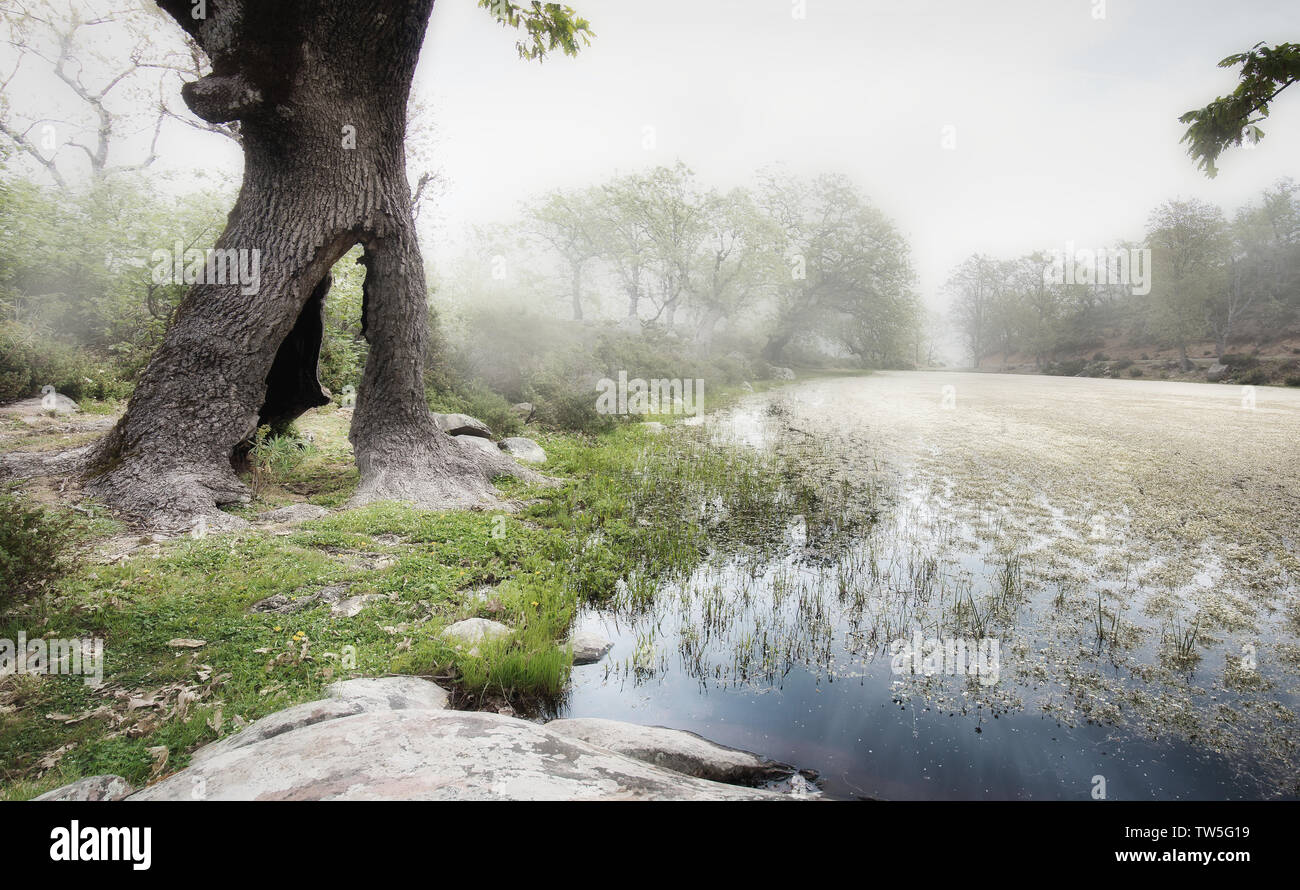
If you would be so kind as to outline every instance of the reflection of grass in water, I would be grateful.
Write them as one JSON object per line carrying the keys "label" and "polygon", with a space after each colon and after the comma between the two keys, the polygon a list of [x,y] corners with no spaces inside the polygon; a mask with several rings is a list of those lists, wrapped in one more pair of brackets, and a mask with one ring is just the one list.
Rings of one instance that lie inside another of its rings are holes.
{"label": "reflection of grass in water", "polygon": [[[1172,414],[1135,401],[1140,410],[1116,412],[1109,400],[1115,388],[1079,391],[1081,402],[1059,400],[1054,390],[1029,412],[1022,407],[1025,382],[1018,379],[1005,397],[961,416],[963,423],[934,423],[927,396],[933,377],[896,375],[908,398],[874,400],[871,416],[838,407],[865,403],[861,393],[888,393],[889,382],[819,384],[817,404],[838,406],[833,412],[794,401],[776,425],[819,429],[818,448],[800,468],[809,477],[841,470],[869,478],[879,474],[868,453],[891,454],[903,497],[868,533],[826,551],[828,572],[809,571],[778,583],[773,571],[749,586],[737,618],[747,630],[733,639],[701,634],[692,642],[688,673],[726,683],[732,666],[747,669],[750,684],[766,681],[759,657],[767,649],[797,661],[815,651],[811,623],[802,623],[802,609],[826,608],[854,662],[868,662],[892,639],[907,637],[919,625],[927,634],[1001,637],[1007,654],[998,695],[1025,689],[1037,705],[1065,724],[1120,723],[1161,738],[1180,737],[1199,748],[1239,754],[1264,787],[1300,792],[1294,781],[1297,748],[1277,728],[1292,725],[1300,657],[1285,658],[1300,622],[1292,496],[1298,476],[1293,440],[1299,414],[1222,414],[1212,399]],[[1259,642],[1261,669],[1204,670],[1221,655],[1231,656],[1246,641]],[[985,421],[1000,415],[1021,424],[1027,434],[1014,440],[984,435]],[[937,681],[924,691],[928,702],[952,692]],[[999,394],[997,381],[978,377],[969,386]],[[729,647],[752,647],[752,658]]]}
{"label": "reflection of grass in water", "polygon": [[[1202,748],[1251,753],[1280,769],[1295,762],[1295,751],[1276,743],[1278,724],[1292,719],[1286,700],[1262,700],[1259,685],[1297,672],[1276,653],[1284,645],[1257,622],[1300,624],[1293,584],[1296,557],[1277,550],[1278,496],[1286,486],[1254,487],[1250,511],[1222,478],[1225,465],[1206,461],[1196,434],[1183,430],[1178,441],[1192,450],[1174,460],[1165,436],[1146,449],[1156,425],[1105,418],[1119,434],[1098,435],[1069,410],[1032,415],[1035,434],[1008,448],[1004,441],[971,435],[981,424],[936,425],[904,400],[868,418],[819,412],[810,422],[799,406],[772,412],[776,425],[820,426],[816,450],[785,450],[784,462],[796,475],[781,491],[782,521],[759,526],[774,537],[786,535],[786,519],[803,514],[808,545],[792,559],[738,531],[712,550],[717,562],[673,578],[671,618],[660,626],[660,640],[678,639],[679,669],[709,686],[775,684],[796,665],[819,677],[866,670],[892,640],[906,638],[919,626],[927,636],[995,637],[1004,643],[1003,681],[992,689],[960,689],[938,677],[906,687],[932,705],[964,704],[960,696],[999,708],[1023,693],[1061,723],[1125,723],[1136,732],[1181,737]],[[828,503],[852,503],[856,491],[880,492],[871,451],[898,456],[891,471],[906,486],[886,513],[884,496],[871,499],[871,519],[845,535]],[[1227,681],[1198,667],[1250,629],[1266,638],[1264,674],[1233,670],[1232,685],[1242,697],[1217,695]],[[730,531],[722,520],[735,518],[719,508],[710,513],[720,533]],[[916,451],[907,438],[920,427],[926,447]],[[774,452],[792,447],[780,434],[770,441]],[[1227,734],[1224,713],[1238,730]]]}

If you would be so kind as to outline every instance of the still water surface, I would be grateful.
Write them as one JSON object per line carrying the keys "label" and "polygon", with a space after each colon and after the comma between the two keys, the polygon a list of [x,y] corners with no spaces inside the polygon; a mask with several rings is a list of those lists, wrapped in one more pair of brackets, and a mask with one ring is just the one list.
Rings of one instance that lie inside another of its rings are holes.
{"label": "still water surface", "polygon": [[[1297,592],[1292,528],[1300,476],[1294,453],[1300,434],[1300,395],[1262,387],[1248,416],[1233,387],[987,375],[891,373],[807,382],[757,396],[703,422],[718,447],[797,450],[808,476],[847,482],[880,501],[879,520],[848,545],[815,548],[798,520],[771,553],[710,561],[685,582],[664,585],[651,604],[588,612],[579,622],[616,643],[602,663],[576,667],[563,716],[597,716],[683,729],[817,772],[829,797],[892,799],[1090,799],[1103,787],[1108,800],[1297,797]],[[996,672],[962,677],[951,663],[930,674],[890,655],[914,636],[997,644]]]}

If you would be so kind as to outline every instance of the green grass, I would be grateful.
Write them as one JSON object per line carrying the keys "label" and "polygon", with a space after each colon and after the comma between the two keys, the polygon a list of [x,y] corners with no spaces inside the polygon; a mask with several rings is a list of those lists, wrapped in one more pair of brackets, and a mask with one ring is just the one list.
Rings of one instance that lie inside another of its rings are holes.
{"label": "green grass", "polygon": [[[514,480],[501,480],[502,493],[527,505],[518,511],[430,512],[391,502],[337,512],[277,535],[258,529],[169,541],[106,565],[86,557],[44,597],[0,619],[0,637],[103,638],[105,684],[95,689],[74,676],[0,677],[0,795],[23,799],[89,774],[116,773],[139,785],[185,766],[193,749],[293,703],[318,698],[328,683],[349,677],[408,672],[438,679],[465,707],[508,703],[527,709],[555,700],[567,686],[572,656],[563,640],[583,603],[608,601],[619,590],[649,598],[664,579],[683,578],[709,556],[762,545],[797,512],[828,535],[845,527],[846,503],[798,484],[796,468],[774,459],[712,447],[695,428],[656,435],[631,422],[597,437],[529,430],[550,455],[544,471],[561,484],[534,490]],[[343,435],[347,420],[336,412],[317,412],[299,422],[308,448],[286,439],[264,442],[256,464],[264,476],[257,501],[240,514],[303,498],[330,506],[345,502],[357,479]],[[377,597],[354,618],[333,617],[326,603],[288,614],[250,612],[252,604],[278,593],[296,599],[336,584],[350,584],[347,594]],[[467,652],[440,636],[446,625],[476,615],[510,625],[512,636]],[[122,528],[93,512],[81,520],[89,538],[101,540]],[[207,641],[195,650],[167,645],[178,637]]]}

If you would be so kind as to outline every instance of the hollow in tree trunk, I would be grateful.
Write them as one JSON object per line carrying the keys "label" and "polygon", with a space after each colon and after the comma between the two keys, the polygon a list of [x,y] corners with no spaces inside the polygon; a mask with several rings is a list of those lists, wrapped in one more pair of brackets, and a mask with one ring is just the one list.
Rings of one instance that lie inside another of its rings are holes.
{"label": "hollow in tree trunk", "polygon": [[322,312],[331,266],[356,243],[364,247],[363,333],[371,345],[349,435],[361,475],[354,503],[396,498],[442,509],[495,501],[491,479],[501,473],[534,477],[508,457],[465,446],[437,430],[424,398],[423,365],[428,323],[423,265],[416,240],[404,152],[407,97],[433,0],[260,0],[207,0],[205,19],[194,19],[191,0],[157,0],[210,56],[214,73],[184,87],[183,96],[193,113],[210,122],[241,121],[246,163],[241,191],[216,249],[244,252],[245,266],[259,270],[256,283],[204,280],[189,291],[117,426],[87,453],[88,489],[120,512],[154,526],[185,526],[204,514],[221,526],[238,522],[216,506],[249,499],[231,464],[232,452],[264,423],[281,426],[328,399],[317,378]]}

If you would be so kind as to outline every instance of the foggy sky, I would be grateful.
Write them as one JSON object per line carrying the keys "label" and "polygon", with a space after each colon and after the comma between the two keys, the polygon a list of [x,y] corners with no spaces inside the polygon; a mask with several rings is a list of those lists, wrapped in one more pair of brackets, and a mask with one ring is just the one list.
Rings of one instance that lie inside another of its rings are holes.
{"label": "foggy sky", "polygon": [[[1285,94],[1275,105],[1260,147],[1224,154],[1218,179],[1207,180],[1184,153],[1178,115],[1232,89],[1236,76],[1215,63],[1256,43],[1300,40],[1300,8],[1294,1],[1108,0],[1105,20],[1093,19],[1094,0],[1038,0],[1030,2],[807,0],[807,19],[794,20],[789,0],[570,0],[591,22],[597,38],[580,56],[529,64],[516,59],[512,37],[468,0],[437,0],[417,84],[436,108],[442,161],[450,183],[442,208],[449,239],[468,222],[508,217],[518,196],[544,187],[572,185],[681,158],[709,183],[742,184],[754,170],[780,160],[796,172],[843,171],[900,225],[912,245],[922,293],[931,300],[956,264],[973,251],[1010,255],[1065,245],[1102,246],[1142,235],[1150,209],[1167,198],[1197,196],[1232,209],[1281,176],[1300,174],[1300,95]],[[656,127],[657,151],[641,148],[645,125]],[[955,126],[955,151],[941,147],[942,127]]]}
{"label": "foggy sky", "polygon": [[[681,158],[709,185],[745,184],[758,169],[781,161],[795,173],[845,172],[901,227],[911,244],[922,295],[935,307],[947,302],[939,293],[953,267],[975,250],[1005,257],[1066,244],[1099,248],[1142,236],[1150,209],[1167,198],[1196,196],[1232,210],[1283,175],[1300,175],[1300,93],[1290,91],[1276,103],[1260,147],[1225,153],[1218,180],[1207,180],[1184,154],[1178,115],[1232,89],[1236,75],[1215,67],[1219,59],[1258,43],[1300,40],[1300,10],[1294,0],[1107,0],[1104,19],[1093,18],[1097,0],[807,0],[804,20],[793,18],[794,0],[569,0],[592,24],[597,39],[576,58],[557,57],[540,64],[517,59],[512,35],[469,0],[437,0],[416,83],[417,97],[429,105],[437,128],[436,157],[449,185],[435,208],[435,260],[451,257],[471,225],[511,220],[522,197],[554,187],[580,185]],[[239,152],[220,138],[170,123],[164,130],[157,168],[188,177],[213,170],[239,171]],[[35,97],[57,108],[62,85],[32,76],[14,85],[14,103]],[[945,126],[955,127],[955,150],[942,147]],[[654,127],[656,149],[642,148],[646,126]]]}

